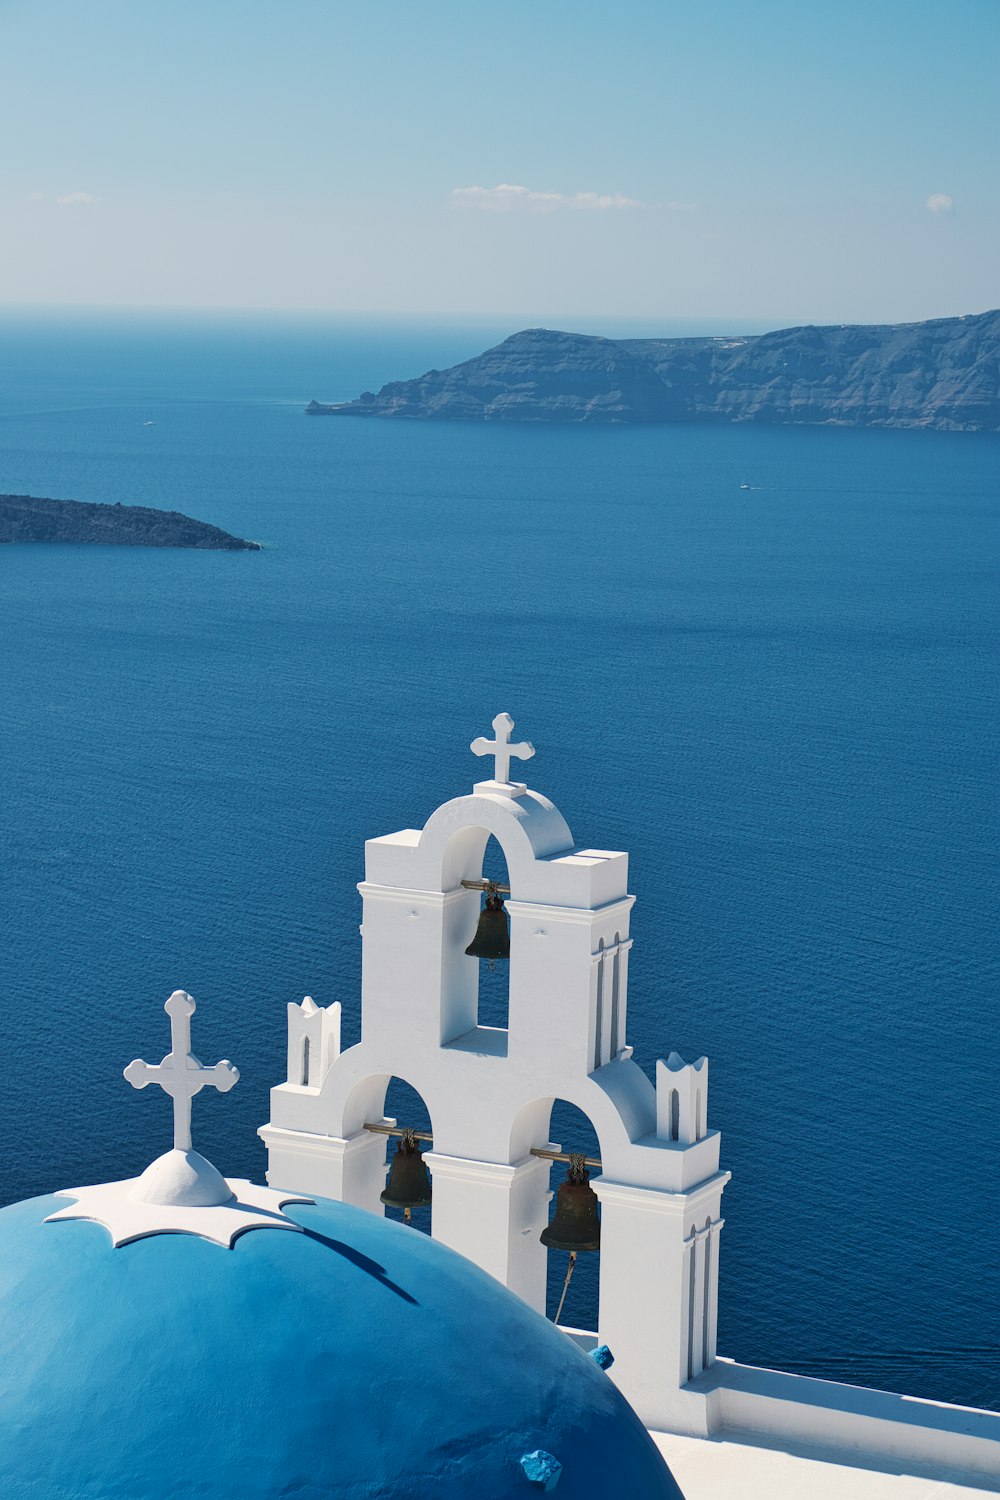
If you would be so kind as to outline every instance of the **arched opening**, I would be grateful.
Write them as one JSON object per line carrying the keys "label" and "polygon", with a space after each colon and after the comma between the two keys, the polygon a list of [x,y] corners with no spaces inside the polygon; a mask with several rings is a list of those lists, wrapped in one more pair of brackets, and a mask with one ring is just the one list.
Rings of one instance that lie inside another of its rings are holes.
{"label": "arched opening", "polygon": [[[479,963],[477,1021],[477,1026],[507,1030],[509,1022],[509,989],[510,961],[500,960],[493,964],[481,959]],[[496,838],[491,835],[487,842],[482,864],[482,879],[510,885],[509,874],[503,852]],[[510,924],[505,912],[505,920]]]}
{"label": "arched opening", "polygon": [[[554,1320],[565,1290],[559,1324],[563,1329],[593,1331],[598,1328],[600,1251],[582,1251],[578,1253],[568,1287],[566,1281],[570,1258],[568,1251],[551,1248],[547,1250],[546,1315]],[[557,1098],[552,1103],[547,1133],[543,1129],[534,1144],[544,1148],[551,1142],[557,1143],[563,1154],[575,1153],[599,1160],[601,1155],[596,1131],[590,1120],[577,1106]],[[555,1196],[549,1210],[550,1223],[558,1209],[558,1189],[567,1179],[569,1171],[568,1163],[553,1162],[550,1177],[551,1188]],[[590,1167],[587,1175],[592,1179],[600,1175],[600,1168]]]}
{"label": "arched opening", "polygon": [[679,1141],[680,1119],[680,1108],[679,1093],[678,1089],[671,1089],[669,1095],[670,1141]]}
{"label": "arched opening", "polygon": [[[459,867],[463,871],[460,880],[467,885],[462,906],[455,913],[445,951],[442,978],[442,1045],[495,1055],[506,1055],[509,1022],[510,960],[499,953],[509,942],[510,920],[505,908],[491,920],[484,917],[489,900],[508,900],[510,880],[505,854],[498,840],[484,830],[461,830],[465,847]],[[475,943],[486,956],[469,955],[468,949]],[[501,890],[485,890],[483,882],[494,882]]]}
{"label": "arched opening", "polygon": [[301,1073],[300,1082],[302,1086],[309,1086],[310,1054],[310,1039],[304,1036],[303,1040],[301,1062]]}
{"label": "arched opening", "polygon": [[[384,1113],[387,1117],[395,1119],[398,1128],[408,1128],[427,1135],[432,1134],[431,1120],[424,1099],[409,1083],[393,1075],[386,1090]],[[432,1205],[413,1206],[409,1212],[409,1222],[412,1227],[426,1234],[431,1234]],[[393,1159],[396,1153],[399,1137],[390,1137],[387,1155],[387,1185],[391,1178]],[[406,1221],[407,1215],[402,1207],[384,1205],[385,1217],[400,1222]],[[433,1149],[430,1141],[418,1141],[422,1153]]]}

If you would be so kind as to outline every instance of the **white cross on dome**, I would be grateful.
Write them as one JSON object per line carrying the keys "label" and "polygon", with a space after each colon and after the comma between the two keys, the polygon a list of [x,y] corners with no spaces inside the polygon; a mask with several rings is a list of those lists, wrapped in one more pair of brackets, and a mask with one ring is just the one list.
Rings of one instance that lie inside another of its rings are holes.
{"label": "white cross on dome", "polygon": [[157,1066],[138,1059],[133,1060],[124,1070],[124,1077],[135,1089],[142,1089],[153,1083],[158,1084],[173,1099],[174,1117],[174,1150],[192,1151],[191,1124],[191,1104],[193,1097],[207,1085],[227,1093],[239,1079],[239,1070],[225,1058],[210,1068],[202,1065],[190,1049],[190,1019],[196,1008],[194,1000],[184,991],[176,990],[163,1006],[171,1021],[171,1050]]}
{"label": "white cross on dome", "polygon": [[190,1050],[190,1020],[197,1006],[190,995],[177,989],[163,1006],[171,1021],[171,1051],[155,1066],[136,1058],[124,1071],[124,1077],[137,1090],[157,1083],[174,1101],[174,1145],[136,1178],[63,1190],[56,1195],[72,1199],[69,1205],[48,1216],[45,1223],[86,1218],[105,1225],[116,1248],[161,1233],[192,1234],[229,1248],[246,1230],[270,1228],[301,1232],[301,1226],[281,1213],[287,1203],[310,1204],[313,1200],[296,1193],[259,1186],[243,1179],[226,1179],[215,1166],[191,1147],[191,1099],[207,1085],[227,1093],[239,1079],[239,1070],[227,1059],[205,1068]]}

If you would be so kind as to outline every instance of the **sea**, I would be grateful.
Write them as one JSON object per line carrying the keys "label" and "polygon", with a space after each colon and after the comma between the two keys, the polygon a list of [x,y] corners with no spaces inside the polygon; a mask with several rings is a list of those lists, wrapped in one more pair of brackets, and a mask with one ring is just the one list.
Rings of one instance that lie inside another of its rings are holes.
{"label": "sea", "polygon": [[[194,1050],[238,1063],[239,1087],[195,1100],[195,1143],[227,1173],[262,1179],[269,1087],[284,1079],[286,1003],[341,1001],[346,1044],[359,1037],[360,901],[364,839],[414,825],[485,773],[467,747],[505,709],[538,750],[527,779],[559,805],[580,845],[629,851],[634,907],[627,1039],[645,1068],[670,1051],[711,1060],[710,1118],[732,1177],[723,1201],[719,1351],[742,1361],[1000,1409],[1000,1074],[996,856],[999,437],[935,432],[694,425],[601,428],[306,417],[309,398],[333,401],[469,357],[518,328],[511,322],[16,310],[0,313],[0,492],[173,508],[262,543],[260,553],[36,545],[0,546],[0,1078],[0,1202],[137,1172],[170,1143],[170,1104],[156,1089],[133,1094],[120,1074],[132,1057],[157,1061],[169,1047],[163,1001],[178,986],[195,995]],[[598,1256],[581,1254],[562,1320],[595,1327]],[[598,1149],[587,1120],[557,1105],[552,1136],[571,1149]],[[404,1123],[422,1124],[422,1103],[394,1084],[389,1104]],[[557,1304],[567,1260],[550,1253],[550,1313]],[[661,324],[639,333],[723,331]],[[502,976],[488,1003],[503,1010]]]}

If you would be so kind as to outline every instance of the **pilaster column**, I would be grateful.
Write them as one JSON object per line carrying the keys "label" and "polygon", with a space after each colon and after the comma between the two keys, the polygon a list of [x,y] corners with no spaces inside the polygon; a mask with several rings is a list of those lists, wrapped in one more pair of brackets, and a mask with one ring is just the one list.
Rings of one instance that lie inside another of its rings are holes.
{"label": "pilaster column", "polygon": [[691,1294],[689,1303],[690,1315],[689,1356],[687,1378],[694,1378],[701,1374],[705,1366],[706,1298],[706,1248],[710,1229],[693,1229],[691,1233],[692,1249],[691,1269],[692,1277]]}
{"label": "pilaster column", "polygon": [[618,952],[618,971],[617,1004],[614,1009],[613,1026],[610,1042],[612,1059],[626,1046],[626,1031],[629,953],[632,946],[632,938],[626,938],[620,941]]}
{"label": "pilaster column", "polygon": [[707,1297],[706,1340],[704,1366],[708,1368],[715,1363],[717,1344],[720,1236],[725,1220],[717,1217],[712,1223],[706,1247],[708,1262]]}
{"label": "pilaster column", "polygon": [[[647,1427],[667,1429],[677,1410],[678,1394],[692,1372],[700,1373],[705,1347],[705,1230],[699,1243],[694,1235],[697,1220],[716,1215],[728,1173],[718,1172],[687,1193],[633,1187],[599,1177],[592,1182],[602,1206],[599,1339],[610,1347],[616,1361],[610,1373]],[[694,1340],[688,1345],[694,1322]]]}
{"label": "pilaster column", "polygon": [[423,1156],[433,1178],[432,1236],[477,1264],[544,1315],[547,1254],[538,1237],[547,1223],[550,1163],[531,1156],[511,1165],[428,1152]]}
{"label": "pilaster column", "polygon": [[678,1384],[682,1386],[692,1375],[692,1333],[694,1313],[695,1258],[697,1246],[696,1235],[692,1233],[684,1242],[681,1284],[682,1291],[681,1324],[678,1348],[679,1358]]}

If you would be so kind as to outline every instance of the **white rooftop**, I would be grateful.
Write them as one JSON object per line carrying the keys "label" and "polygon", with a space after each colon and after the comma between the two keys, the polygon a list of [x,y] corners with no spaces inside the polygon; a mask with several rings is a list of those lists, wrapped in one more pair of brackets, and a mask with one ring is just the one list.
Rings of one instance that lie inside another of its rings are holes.
{"label": "white rooftop", "polygon": [[653,1433],[654,1438],[687,1500],[756,1500],[870,1500],[980,1500],[1000,1493],[1000,1469],[995,1483],[983,1475],[963,1475],[960,1471],[943,1469],[922,1474],[855,1466],[834,1452],[820,1450],[805,1452],[783,1445],[781,1449],[755,1445],[726,1438],[715,1439]]}

